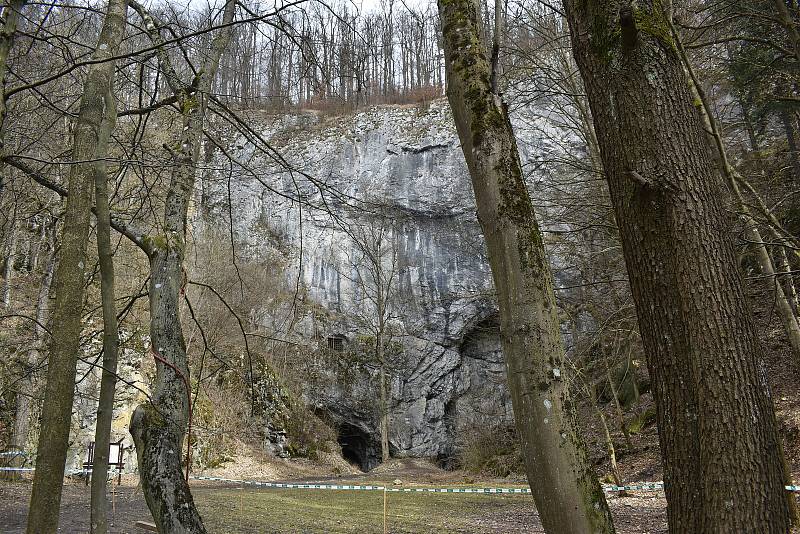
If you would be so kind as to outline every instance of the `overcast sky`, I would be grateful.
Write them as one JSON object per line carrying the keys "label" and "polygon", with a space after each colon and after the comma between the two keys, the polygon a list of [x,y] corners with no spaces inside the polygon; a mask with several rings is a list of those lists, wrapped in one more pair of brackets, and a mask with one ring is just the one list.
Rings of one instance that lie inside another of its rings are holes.
{"label": "overcast sky", "polygon": [[[345,2],[351,5],[358,7],[360,11],[365,12],[376,10],[380,10],[383,4],[388,5],[388,0],[333,0],[337,4]],[[394,10],[402,9],[404,4],[410,7],[416,7],[431,3],[435,3],[435,0],[394,0]],[[209,1],[215,5],[219,3],[219,0],[186,0],[194,6],[208,5]],[[260,1],[262,8],[266,5],[270,5],[272,1]],[[281,0],[275,0],[276,3],[282,3]]]}
{"label": "overcast sky", "polygon": [[[353,0],[356,5],[362,4],[363,10],[368,11],[374,9],[380,9],[380,4],[386,2],[386,0]],[[405,4],[411,7],[415,7],[429,3],[431,3],[435,0],[405,0]],[[402,7],[403,3],[401,0],[395,0],[395,9]]]}

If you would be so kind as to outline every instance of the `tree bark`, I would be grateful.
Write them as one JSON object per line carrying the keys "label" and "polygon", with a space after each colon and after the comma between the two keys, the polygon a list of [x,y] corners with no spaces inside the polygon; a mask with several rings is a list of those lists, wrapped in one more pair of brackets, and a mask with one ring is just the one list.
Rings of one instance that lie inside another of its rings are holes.
{"label": "tree bark", "polygon": [[800,32],[784,0],[773,0],[773,4],[776,9],[778,15],[778,19],[780,23],[784,28],[787,33],[796,60],[800,63]]}
{"label": "tree bark", "polygon": [[586,3],[578,0],[564,0],[575,56],[586,86],[619,228],[657,407],[660,441],[664,463],[670,532],[787,532],[789,527],[777,427],[766,372],[760,358],[761,349],[736,262],[730,221],[721,204],[727,192],[710,158],[710,152],[666,18],[658,2],[643,2],[634,7],[620,0]]}
{"label": "tree bark", "polygon": [[[714,116],[710,103],[689,59],[678,32],[670,20],[668,23],[678,52],[691,82],[692,96],[700,100],[698,108],[706,131],[710,132],[719,158],[722,173],[736,202],[745,225],[745,237],[756,246],[756,256],[768,284],[770,280],[774,286],[776,304],[789,340],[794,352],[795,363],[800,363],[800,330],[792,297],[796,297],[793,281],[790,274],[783,281],[778,278],[788,267],[783,268],[779,265],[777,269],[764,243],[756,221],[752,216],[749,208],[742,195],[739,185],[745,186],[757,200],[768,219],[777,221],[772,213],[754,189],[738,172],[730,163],[719,125]],[[794,495],[789,492],[786,497],[790,522],[796,526],[800,520],[800,515]],[[781,441],[779,439],[780,455],[786,484],[791,484],[791,477]],[[766,227],[771,237],[776,243],[781,241],[775,228],[780,225]],[[757,141],[752,132],[749,136],[752,150],[757,151]],[[778,246],[777,256],[786,259],[784,247]],[[786,291],[787,286],[791,291]]]}
{"label": "tree bark", "polygon": [[55,533],[58,527],[59,509],[70,427],[77,359],[80,350],[81,312],[83,305],[87,247],[96,157],[105,157],[97,152],[104,112],[104,97],[113,85],[115,62],[110,59],[118,48],[125,29],[125,0],[110,0],[94,56],[96,60],[106,61],[91,64],[85,83],[73,140],[72,160],[79,162],[70,167],[68,195],[62,233],[60,256],[54,282],[56,295],[53,316],[54,330],[51,339],[45,396],[41,419],[41,427],[27,529],[28,534]]}
{"label": "tree bark", "polygon": [[[114,401],[117,372],[119,339],[115,298],[115,278],[111,237],[111,227],[108,186],[108,176],[105,161],[98,161],[94,171],[97,227],[97,243],[101,280],[101,300],[103,320],[103,362],[95,434],[94,459],[91,477],[91,491],[90,532],[94,534],[105,534],[108,529],[106,493],[111,429],[113,418]],[[116,120],[116,102],[113,93],[110,89],[106,95],[106,110],[100,134],[98,152],[104,154],[108,152],[109,137],[114,128]],[[127,11],[127,3],[123,1],[123,20]]]}
{"label": "tree bark", "polygon": [[784,130],[787,141],[787,145],[791,162],[793,178],[796,183],[800,183],[800,152],[798,152],[798,146],[796,138],[795,129],[790,113],[786,110],[782,109],[779,114]]}
{"label": "tree bark", "polygon": [[130,4],[143,18],[148,33],[156,46],[160,67],[177,99],[182,115],[182,129],[166,199],[163,226],[165,234],[145,237],[144,244],[149,258],[151,275],[149,291],[151,350],[156,360],[156,374],[151,403],[138,406],[132,415],[130,428],[136,447],[143,492],[159,533],[206,533],[188,486],[188,465],[185,479],[181,469],[181,456],[187,427],[190,422],[190,385],[185,343],[180,318],[180,304],[184,281],[183,265],[186,243],[188,209],[194,187],[196,169],[199,158],[207,101],[222,55],[230,40],[236,5],[235,0],[227,0],[221,23],[225,27],[217,32],[196,78],[189,84],[182,83],[171,64],[155,21],[145,8],[133,0]]}
{"label": "tree bark", "polygon": [[389,412],[387,388],[387,378],[385,362],[381,362],[379,375],[380,383],[380,422],[381,450],[382,462],[388,462],[390,459],[389,436]]}
{"label": "tree bark", "polygon": [[552,276],[532,204],[526,188],[513,132],[506,109],[499,96],[491,91],[491,68],[486,55],[476,3],[471,0],[439,0],[447,73],[447,92],[475,193],[479,218],[486,240],[500,311],[502,342],[513,406],[531,490],[545,531],[577,534],[613,532],[611,516],[597,478],[587,460],[584,446],[577,430],[574,410],[565,381],[564,353],[555,301]]}
{"label": "tree bark", "polygon": [[[698,108],[704,127],[711,134],[720,164],[720,169],[734,198],[736,205],[744,222],[746,239],[756,248],[756,257],[762,273],[773,285],[778,312],[793,351],[794,362],[800,367],[800,327],[791,302],[784,289],[789,285],[793,288],[791,279],[788,284],[783,284],[776,272],[775,265],[764,242],[756,221],[752,216],[749,208],[741,192],[739,185],[744,180],[730,163],[719,126],[712,113],[710,104],[687,55],[676,29],[668,22],[669,27],[682,63],[687,72],[692,93],[700,102]],[[751,144],[755,139],[751,138]]]}

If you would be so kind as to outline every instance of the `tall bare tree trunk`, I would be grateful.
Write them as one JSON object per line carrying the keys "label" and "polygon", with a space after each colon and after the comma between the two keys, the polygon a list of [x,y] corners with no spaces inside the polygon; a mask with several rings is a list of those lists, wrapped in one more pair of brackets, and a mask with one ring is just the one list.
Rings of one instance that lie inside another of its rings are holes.
{"label": "tall bare tree trunk", "polygon": [[[27,4],[27,0],[12,0],[7,3],[6,2],[2,12],[3,26],[0,32],[0,87],[5,88],[8,59],[13,42],[22,9]],[[4,140],[5,122],[7,115],[7,103],[5,98],[0,98],[0,148],[5,146]]]}
{"label": "tall bare tree trunk", "polygon": [[151,39],[158,48],[159,63],[182,112],[182,129],[166,199],[162,235],[147,236],[144,245],[149,256],[151,277],[149,290],[151,351],[156,360],[156,375],[152,390],[152,402],[138,406],[131,417],[130,430],[136,445],[141,481],[145,499],[160,533],[204,533],[205,529],[192,497],[187,480],[181,470],[181,453],[190,416],[190,385],[186,349],[180,318],[180,303],[184,281],[183,265],[186,243],[188,209],[194,187],[196,168],[199,157],[208,95],[220,64],[220,57],[229,44],[236,7],[235,0],[227,0],[221,22],[223,29],[217,31],[196,78],[189,84],[182,83],[171,63],[155,21],[143,6],[134,1],[129,3],[142,17]]}
{"label": "tall bare tree trunk", "polygon": [[[96,162],[95,176],[95,187],[98,255],[101,278],[101,296],[103,320],[103,362],[95,434],[94,459],[91,478],[91,496],[90,531],[94,534],[105,534],[108,529],[106,493],[111,431],[112,426],[118,355],[119,339],[115,299],[115,282],[108,189],[108,176],[105,161]],[[98,146],[98,152],[107,154],[109,138],[116,121],[116,103],[113,91],[109,90],[106,95],[106,110]],[[123,1],[123,13],[127,13],[127,3]]]}
{"label": "tall bare tree trunk", "polygon": [[125,0],[110,0],[93,58],[100,61],[91,65],[86,79],[73,140],[72,160],[77,162],[70,168],[69,189],[63,226],[59,261],[55,276],[55,304],[53,316],[54,329],[51,339],[45,396],[42,412],[40,436],[37,451],[37,460],[27,526],[27,534],[44,534],[55,533],[58,527],[59,509],[70,427],[77,359],[80,350],[81,312],[83,305],[87,247],[95,168],[94,160],[105,155],[97,153],[104,113],[104,97],[111,89],[114,77],[115,62],[110,59],[118,49],[125,29]]}
{"label": "tall bare tree trunk", "polygon": [[0,298],[4,308],[8,309],[11,305],[11,291],[12,281],[14,274],[14,265],[17,252],[18,231],[16,218],[12,216],[9,221],[10,227],[7,238],[5,258],[3,273],[3,282],[0,291]]}
{"label": "tall bare tree trunk", "polygon": [[[774,221],[774,217],[765,204],[755,191],[730,163],[719,126],[713,114],[709,100],[696,74],[676,28],[669,19],[668,24],[678,52],[691,82],[692,95],[700,100],[701,104],[699,108],[705,130],[711,134],[723,174],[731,191],[745,225],[745,237],[756,247],[756,257],[762,273],[774,288],[777,307],[793,352],[795,363],[800,366],[800,325],[797,318],[793,299],[796,295],[790,273],[783,282],[779,277],[784,271],[780,266],[776,269],[775,264],[764,242],[756,221],[752,216],[739,187],[740,183],[749,189],[757,198],[758,203],[767,211],[766,215]],[[790,521],[796,525],[800,522],[800,515],[795,497],[792,493],[787,493],[786,499]],[[779,439],[780,453],[786,484],[791,484],[791,479],[781,441]],[[782,241],[773,228],[768,225],[768,230],[776,243]],[[779,246],[776,256],[786,258],[784,248]],[[751,135],[750,140],[753,150],[757,149],[755,136]]]}
{"label": "tall bare tree trunk", "polygon": [[15,418],[11,444],[15,450],[24,451],[27,447],[35,384],[35,367],[39,362],[41,346],[46,332],[43,326],[47,321],[49,305],[49,296],[56,260],[56,254],[54,250],[49,261],[40,286],[37,301],[34,329],[34,337],[30,347],[26,353],[23,365],[23,376],[17,387]]}
{"label": "tall bare tree trunk", "polygon": [[792,117],[786,109],[780,111],[779,115],[782,123],[787,141],[790,159],[792,166],[792,172],[795,182],[800,182],[800,153],[798,150],[798,146],[796,137],[794,124],[792,120]]}
{"label": "tall bare tree trunk", "polygon": [[785,1],[786,0],[773,0],[773,4],[776,9],[779,23],[783,26],[789,38],[795,58],[800,63],[800,31],[798,31],[797,23],[793,18]]}
{"label": "tall bare tree trunk", "polygon": [[479,218],[486,240],[500,311],[502,341],[514,411],[529,481],[539,515],[547,532],[566,534],[613,533],[611,516],[597,478],[587,460],[584,446],[578,432],[573,407],[565,380],[564,353],[554,295],[552,276],[532,204],[525,185],[515,139],[505,106],[498,95],[491,90],[491,74],[476,3],[471,0],[439,0],[446,63],[447,92],[475,192]]}
{"label": "tall bare tree trunk", "polygon": [[615,485],[620,486],[624,484],[617,464],[616,451],[606,417],[602,410],[597,398],[596,385],[587,383],[586,386],[587,395],[597,416],[600,421],[603,432],[604,440],[610,464],[612,477]]}
{"label": "tall bare tree trunk", "polygon": [[[610,367],[606,359],[606,377],[611,393],[618,425],[624,436],[629,453],[633,450],[633,447],[629,430],[625,421],[623,409],[619,399],[617,388],[611,375]],[[635,384],[635,376],[631,378]]]}
{"label": "tall bare tree trunk", "polygon": [[390,460],[389,437],[389,406],[387,388],[387,379],[385,355],[384,342],[381,332],[377,337],[377,342],[378,360],[380,367],[379,373],[380,387],[380,424],[381,450],[382,462],[387,462]]}
{"label": "tall bare tree trunk", "polygon": [[645,1],[633,6],[625,0],[564,1],[574,52],[588,94],[622,242],[657,407],[660,441],[663,456],[670,532],[728,533],[737,532],[787,533],[789,526],[779,439],[766,373],[760,357],[761,349],[736,262],[729,219],[721,204],[727,192],[710,158],[710,149],[692,98],[677,48],[671,37],[669,23],[658,1]]}

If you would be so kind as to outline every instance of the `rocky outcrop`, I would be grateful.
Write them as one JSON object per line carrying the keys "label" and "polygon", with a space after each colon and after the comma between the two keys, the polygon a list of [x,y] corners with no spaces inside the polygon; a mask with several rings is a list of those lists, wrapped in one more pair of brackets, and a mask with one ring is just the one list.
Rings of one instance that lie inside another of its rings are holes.
{"label": "rocky outcrop", "polygon": [[[368,362],[370,327],[376,313],[364,286],[372,282],[364,269],[366,260],[358,237],[381,229],[384,266],[396,266],[396,288],[391,325],[398,354],[391,363],[390,444],[394,455],[451,458],[461,438],[458,433],[472,424],[513,420],[499,340],[491,278],[465,163],[446,100],[438,100],[425,107],[397,106],[378,107],[346,117],[322,117],[311,112],[282,116],[253,115],[250,119],[264,139],[257,141],[230,133],[225,141],[235,147],[236,165],[211,157],[212,167],[225,170],[205,173],[198,196],[198,225],[227,220],[231,212],[240,255],[256,262],[279,252],[289,258],[288,287],[300,279],[308,302],[321,306],[326,313],[295,322],[294,331],[281,333],[327,348],[329,358],[317,366],[304,394],[310,406],[340,429],[340,441],[353,459],[367,468],[374,466],[379,450],[376,366]],[[255,311],[263,328],[272,333],[281,331],[275,317]],[[520,145],[523,156],[532,150],[522,135]]]}
{"label": "rocky outcrop", "polygon": [[[124,452],[125,472],[134,472],[137,467],[137,460],[128,428],[131,415],[136,405],[147,398],[147,387],[148,381],[145,376],[147,364],[144,360],[149,344],[149,337],[137,331],[121,330],[120,335],[121,345],[117,374],[119,378],[116,385],[111,436],[111,442],[123,441]],[[84,463],[87,459],[89,444],[94,441],[97,416],[97,406],[102,368],[98,363],[101,357],[102,340],[99,336],[92,339],[84,349],[83,354],[78,364],[76,379],[76,397],[73,409],[71,439],[68,451],[67,464],[67,471],[82,469]],[[35,442],[31,441],[31,447],[35,446]]]}

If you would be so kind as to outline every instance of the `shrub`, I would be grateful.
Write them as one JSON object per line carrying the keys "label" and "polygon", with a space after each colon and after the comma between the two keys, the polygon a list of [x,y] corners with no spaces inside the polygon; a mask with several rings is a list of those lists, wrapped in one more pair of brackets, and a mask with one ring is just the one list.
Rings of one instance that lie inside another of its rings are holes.
{"label": "shrub", "polygon": [[459,434],[464,436],[459,448],[458,457],[462,468],[471,472],[498,477],[506,477],[524,473],[524,466],[515,427],[507,425],[496,424],[485,426],[472,426],[462,430]]}

